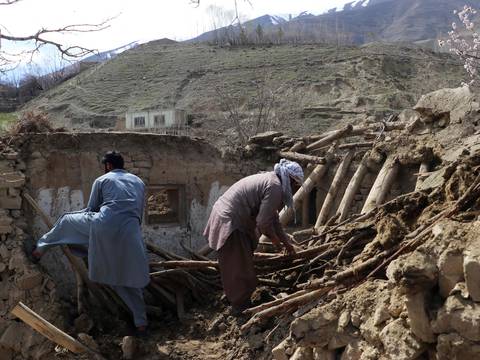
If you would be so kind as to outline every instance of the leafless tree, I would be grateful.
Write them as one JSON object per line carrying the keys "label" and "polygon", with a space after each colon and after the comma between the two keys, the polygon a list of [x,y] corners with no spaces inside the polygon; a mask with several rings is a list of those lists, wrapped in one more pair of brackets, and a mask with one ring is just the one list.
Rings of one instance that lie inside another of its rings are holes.
{"label": "leafless tree", "polygon": [[238,138],[239,144],[245,145],[250,137],[263,132],[275,129],[281,123],[292,120],[299,115],[303,107],[302,94],[290,88],[286,83],[282,83],[277,80],[273,79],[272,74],[257,74],[249,86],[242,87],[242,89],[236,90],[224,84],[220,85],[215,88],[217,99],[221,111],[225,119],[235,132]]}
{"label": "leafless tree", "polygon": [[[94,52],[94,50],[75,45],[66,45],[52,39],[50,36],[55,34],[82,33],[99,31],[108,28],[111,19],[109,19],[97,24],[88,24],[86,23],[72,24],[57,28],[52,28],[44,27],[29,35],[19,36],[12,34],[5,27],[0,33],[0,41],[22,42],[20,43],[33,44],[28,49],[12,53],[3,49],[0,42],[0,72],[4,72],[9,70],[18,64],[18,58],[21,56],[29,55],[30,59],[43,47],[49,45],[57,49],[63,59],[77,59]],[[0,6],[14,5],[14,4],[25,0],[0,0]]]}

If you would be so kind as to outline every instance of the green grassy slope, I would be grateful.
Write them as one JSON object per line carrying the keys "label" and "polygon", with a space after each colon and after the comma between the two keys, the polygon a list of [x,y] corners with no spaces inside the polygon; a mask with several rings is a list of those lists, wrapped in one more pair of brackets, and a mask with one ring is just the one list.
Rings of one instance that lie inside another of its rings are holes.
{"label": "green grassy slope", "polygon": [[222,48],[205,45],[168,45],[152,42],[124,53],[112,60],[89,69],[29,103],[27,108],[38,108],[48,112],[56,124],[77,127],[87,126],[93,122],[111,124],[111,120],[123,115],[128,110],[178,107],[185,109],[201,121],[201,128],[223,131],[229,127],[215,112],[219,106],[215,87],[223,84],[233,91],[254,93],[253,81],[267,73],[272,83],[285,84],[285,88],[297,89],[305,95],[303,105],[309,108],[305,118],[292,119],[286,123],[280,124],[279,128],[298,133],[308,133],[345,120],[349,120],[389,110],[399,110],[414,104],[421,94],[444,87],[457,87],[464,76],[462,66],[447,54],[435,54],[424,49],[383,45],[371,45],[360,48],[351,47],[343,48],[321,45],[287,45],[264,47]]}

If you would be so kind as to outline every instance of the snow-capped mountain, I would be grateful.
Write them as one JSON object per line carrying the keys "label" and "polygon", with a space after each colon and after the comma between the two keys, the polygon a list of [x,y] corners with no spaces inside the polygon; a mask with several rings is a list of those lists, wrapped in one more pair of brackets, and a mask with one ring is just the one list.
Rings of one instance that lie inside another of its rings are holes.
{"label": "snow-capped mountain", "polygon": [[[306,11],[294,17],[284,17],[267,15],[245,22],[242,35],[253,41],[258,40],[261,32],[262,42],[333,42],[345,44],[362,44],[374,41],[389,42],[420,42],[425,43],[446,35],[450,29],[452,22],[458,20],[452,11],[461,9],[466,3],[480,9],[480,0],[353,0],[340,7],[331,9],[325,13],[316,16]],[[241,35],[238,27],[231,26],[202,34],[192,41],[217,41],[220,37],[228,40],[224,42],[229,43],[237,35]]]}

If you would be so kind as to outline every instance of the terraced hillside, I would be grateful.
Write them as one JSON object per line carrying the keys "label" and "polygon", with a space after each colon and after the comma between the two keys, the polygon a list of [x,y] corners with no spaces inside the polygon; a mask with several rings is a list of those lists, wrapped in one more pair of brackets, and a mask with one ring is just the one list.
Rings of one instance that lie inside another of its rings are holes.
{"label": "terraced hillside", "polygon": [[332,46],[308,45],[284,45],[265,47],[222,48],[205,45],[165,44],[161,42],[152,42],[125,52],[112,60],[85,71],[76,77],[47,92],[27,105],[29,109],[36,108],[48,112],[56,125],[72,128],[99,127],[113,127],[117,118],[122,118],[127,110],[137,110],[174,107],[186,109],[193,119],[193,124],[198,131],[209,131],[212,136],[225,133],[231,126],[219,112],[221,100],[216,89],[219,85],[233,96],[255,96],[255,81],[266,76],[269,84],[276,88],[282,84],[283,94],[294,89],[299,98],[296,104],[304,109],[297,116],[292,116],[278,124],[278,128],[295,133],[307,133],[329,127],[339,122],[350,121],[368,116],[380,117],[389,112],[409,107],[417,101],[420,95],[439,88],[458,86],[464,76],[461,64],[447,54],[438,54],[419,48],[379,45],[339,48]]}

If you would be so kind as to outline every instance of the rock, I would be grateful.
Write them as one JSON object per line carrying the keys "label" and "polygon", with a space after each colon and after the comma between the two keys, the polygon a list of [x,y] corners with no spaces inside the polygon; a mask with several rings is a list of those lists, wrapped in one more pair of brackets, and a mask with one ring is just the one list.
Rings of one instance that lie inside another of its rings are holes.
{"label": "rock", "polygon": [[312,349],[313,355],[313,360],[336,360],[335,351],[328,350],[321,348],[314,348]]}
{"label": "rock", "polygon": [[366,342],[362,340],[354,341],[347,345],[341,356],[341,360],[375,360],[379,358],[379,352],[372,346]]}
{"label": "rock", "polygon": [[331,336],[327,346],[328,350],[334,350],[345,347],[347,345],[354,340],[355,340],[355,338],[349,334],[344,332],[340,332],[342,333],[335,333]]}
{"label": "rock", "polygon": [[473,245],[471,245],[465,250],[463,260],[463,271],[466,284],[468,291],[470,295],[473,300],[479,302],[480,300],[480,250],[479,245],[477,240]]}
{"label": "rock", "polygon": [[342,312],[338,320],[338,329],[341,330],[345,329],[348,325],[350,323],[351,315],[349,311],[346,311]]}
{"label": "rock", "polygon": [[387,305],[383,303],[379,304],[378,304],[373,317],[373,323],[376,327],[380,325],[389,319],[390,319],[390,316]]}
{"label": "rock", "polygon": [[27,260],[24,253],[19,249],[14,249],[11,254],[9,264],[9,269],[12,270],[19,272],[23,272],[27,265]]}
{"label": "rock", "polygon": [[459,249],[446,249],[440,256],[437,262],[437,266],[439,270],[439,290],[440,294],[443,298],[447,298],[449,296],[450,292],[455,286],[459,282],[463,281],[463,256]]}
{"label": "rock", "polygon": [[438,336],[436,349],[437,353],[436,359],[439,360],[464,359],[480,359],[480,346],[478,343],[472,342],[466,339],[455,333],[450,334],[442,334]]}
{"label": "rock", "polygon": [[20,197],[13,197],[1,196],[0,199],[0,207],[7,209],[21,209],[22,202],[22,198]]}
{"label": "rock", "polygon": [[10,253],[6,246],[3,244],[1,244],[0,247],[0,258],[4,260],[7,260],[9,257]]}
{"label": "rock", "polygon": [[278,345],[272,350],[272,355],[274,360],[288,360],[293,351],[289,350],[294,346],[294,341],[290,338],[286,338]]}
{"label": "rock", "polygon": [[10,349],[5,348],[1,346],[0,347],[0,359],[5,360],[13,360],[13,355],[14,355],[12,350]]}
{"label": "rock", "polygon": [[21,216],[21,211],[19,210],[12,210],[11,212],[11,216],[15,219],[19,219]]}
{"label": "rock", "polygon": [[363,338],[370,343],[375,344],[379,343],[379,329],[378,327],[374,325],[374,322],[373,317],[369,317],[361,323],[360,328],[360,332]]}
{"label": "rock", "polygon": [[426,348],[424,344],[416,338],[408,328],[403,319],[397,319],[385,326],[380,333],[379,337],[383,345],[386,357],[391,359],[402,360],[412,360],[417,358]]}
{"label": "rock", "polygon": [[123,358],[127,360],[131,360],[135,359],[136,349],[137,351],[137,345],[135,337],[131,336],[125,336],[122,341],[121,347],[122,349],[123,354]]}
{"label": "rock", "polygon": [[21,352],[25,338],[30,331],[28,327],[22,323],[18,322],[11,322],[10,326],[6,330],[0,338],[0,347],[12,350],[17,353]]}
{"label": "rock", "polygon": [[[306,347],[298,347],[295,351],[290,360],[314,360],[313,356],[313,352],[312,348]],[[321,359],[324,360],[328,360],[326,359]]]}
{"label": "rock", "polygon": [[414,107],[415,110],[421,114],[422,118],[426,118],[432,121],[438,121],[442,118],[442,114],[448,114],[451,123],[460,123],[470,111],[479,109],[479,104],[475,101],[475,96],[467,86],[450,89],[446,88],[435,91],[422,96],[418,102]]}
{"label": "rock", "polygon": [[26,273],[17,279],[16,282],[17,287],[22,290],[29,290],[41,285],[43,280],[43,276],[40,272],[34,271],[36,272],[32,272]]}
{"label": "rock", "polygon": [[253,136],[247,141],[251,144],[267,145],[271,145],[273,141],[273,139],[279,137],[283,135],[281,132],[273,131],[268,131],[263,133],[261,133]]}
{"label": "rock", "polygon": [[0,189],[15,188],[20,188],[24,186],[25,184],[25,176],[20,172],[10,172],[8,173],[4,173],[0,174]]}
{"label": "rock", "polygon": [[98,345],[93,338],[89,335],[85,333],[79,333],[78,336],[79,341],[85,345],[89,348],[93,350],[98,352],[100,350]]}
{"label": "rock", "polygon": [[171,352],[168,346],[162,345],[157,344],[157,352],[161,359],[168,359]]}
{"label": "rock", "polygon": [[74,320],[74,326],[77,333],[84,333],[88,334],[93,328],[94,327],[94,323],[92,319],[85,314],[82,314]]}
{"label": "rock", "polygon": [[18,152],[9,152],[11,153],[6,153],[2,154],[5,159],[10,160],[17,160],[19,155]]}
{"label": "rock", "polygon": [[437,284],[438,274],[436,263],[432,257],[419,251],[415,251],[391,262],[387,268],[386,274],[389,281],[393,283],[401,285],[405,289],[407,289],[411,292],[417,291],[422,291],[431,287]]}
{"label": "rock", "polygon": [[7,265],[2,262],[0,262],[0,273],[1,273],[7,269]]}
{"label": "rock", "polygon": [[423,292],[412,294],[407,293],[407,298],[406,305],[412,333],[421,340],[428,343],[434,343],[435,339],[426,310],[425,299],[425,293]]}
{"label": "rock", "polygon": [[473,341],[480,341],[480,304],[467,299],[462,298],[460,294],[455,294],[447,298],[444,304],[437,314],[437,318],[432,323],[432,328],[435,333],[448,333],[454,331],[463,337]]}

